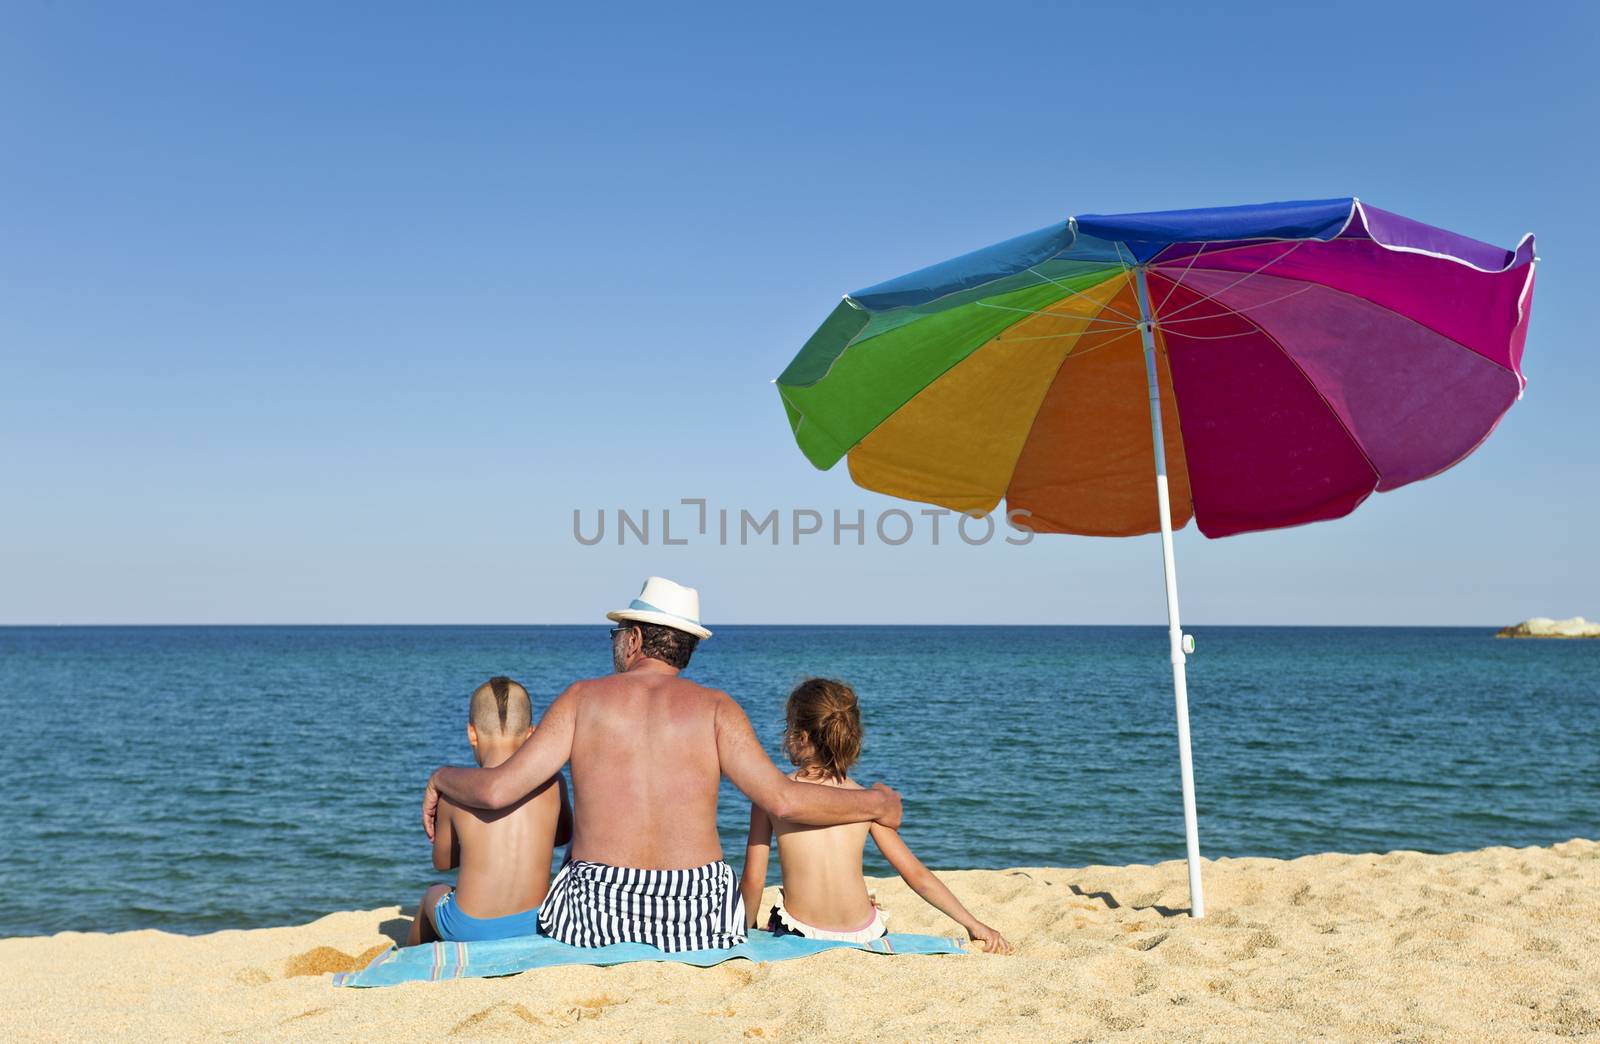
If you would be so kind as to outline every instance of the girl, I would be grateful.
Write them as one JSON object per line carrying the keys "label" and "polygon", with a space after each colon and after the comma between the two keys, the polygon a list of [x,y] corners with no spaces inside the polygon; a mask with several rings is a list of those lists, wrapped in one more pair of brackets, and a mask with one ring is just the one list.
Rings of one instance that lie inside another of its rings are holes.
{"label": "girl", "polygon": [[[885,858],[917,894],[960,924],[987,952],[1010,953],[1012,948],[1000,933],[975,919],[947,887],[913,855],[896,831],[871,822],[814,828],[775,819],[754,805],[741,884],[748,927],[757,928],[773,832],[777,836],[783,880],[779,904],[771,909],[766,928],[777,934],[856,942],[870,941],[886,934],[885,915],[877,906],[863,883],[862,857],[868,833]],[[848,789],[862,789],[846,775],[861,753],[862,730],[856,693],[844,682],[815,678],[802,682],[788,697],[784,750],[797,768],[792,779]]]}

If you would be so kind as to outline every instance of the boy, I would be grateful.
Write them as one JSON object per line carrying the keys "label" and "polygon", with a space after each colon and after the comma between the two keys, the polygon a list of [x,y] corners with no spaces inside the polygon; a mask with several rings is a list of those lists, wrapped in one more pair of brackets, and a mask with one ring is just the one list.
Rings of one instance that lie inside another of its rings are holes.
{"label": "boy", "polygon": [[[553,849],[570,841],[572,819],[565,783],[559,773],[512,806],[492,812],[460,806],[444,798],[440,801],[433,843],[433,865],[440,872],[460,867],[457,886],[435,885],[426,890],[410,931],[408,946],[437,940],[474,941],[537,934],[538,911],[549,889]],[[479,767],[490,768],[505,762],[533,733],[529,695],[518,682],[499,675],[479,687],[471,697],[467,734]]]}

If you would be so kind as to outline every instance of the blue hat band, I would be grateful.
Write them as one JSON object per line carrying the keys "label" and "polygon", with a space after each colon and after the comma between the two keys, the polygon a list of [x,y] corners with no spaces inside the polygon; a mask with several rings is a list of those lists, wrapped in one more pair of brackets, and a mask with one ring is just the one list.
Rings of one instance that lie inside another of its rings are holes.
{"label": "blue hat band", "polygon": [[629,604],[628,609],[658,613],[691,623],[696,626],[701,626],[698,620],[665,610],[641,599],[635,598]]}

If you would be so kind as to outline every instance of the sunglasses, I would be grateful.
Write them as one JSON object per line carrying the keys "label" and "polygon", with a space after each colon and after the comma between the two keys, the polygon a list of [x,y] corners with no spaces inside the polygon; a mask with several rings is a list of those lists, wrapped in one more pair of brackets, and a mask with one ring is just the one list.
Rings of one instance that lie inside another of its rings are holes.
{"label": "sunglasses", "polygon": [[609,630],[610,639],[614,642],[619,636],[633,629],[635,625],[622,626],[614,627]]}

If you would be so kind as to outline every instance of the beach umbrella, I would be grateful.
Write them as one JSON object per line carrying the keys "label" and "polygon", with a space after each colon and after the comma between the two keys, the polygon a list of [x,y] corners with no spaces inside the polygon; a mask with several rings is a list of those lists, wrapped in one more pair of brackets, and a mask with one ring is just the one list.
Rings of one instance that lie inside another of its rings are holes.
{"label": "beach umbrella", "polygon": [[1391,490],[1439,473],[1465,458],[1490,434],[1525,386],[1521,368],[1536,262],[1531,234],[1508,251],[1345,198],[1180,211],[1079,216],[845,296],[776,381],[797,443],[812,464],[825,470],[846,457],[852,480],[866,489],[971,514],[991,513],[1003,500],[1013,523],[1036,532],[1112,536],[1161,533],[1192,916],[1203,915],[1184,661],[1193,645],[1181,628],[1171,534],[1193,519],[1203,535],[1214,538],[1343,517],[1375,491]]}

